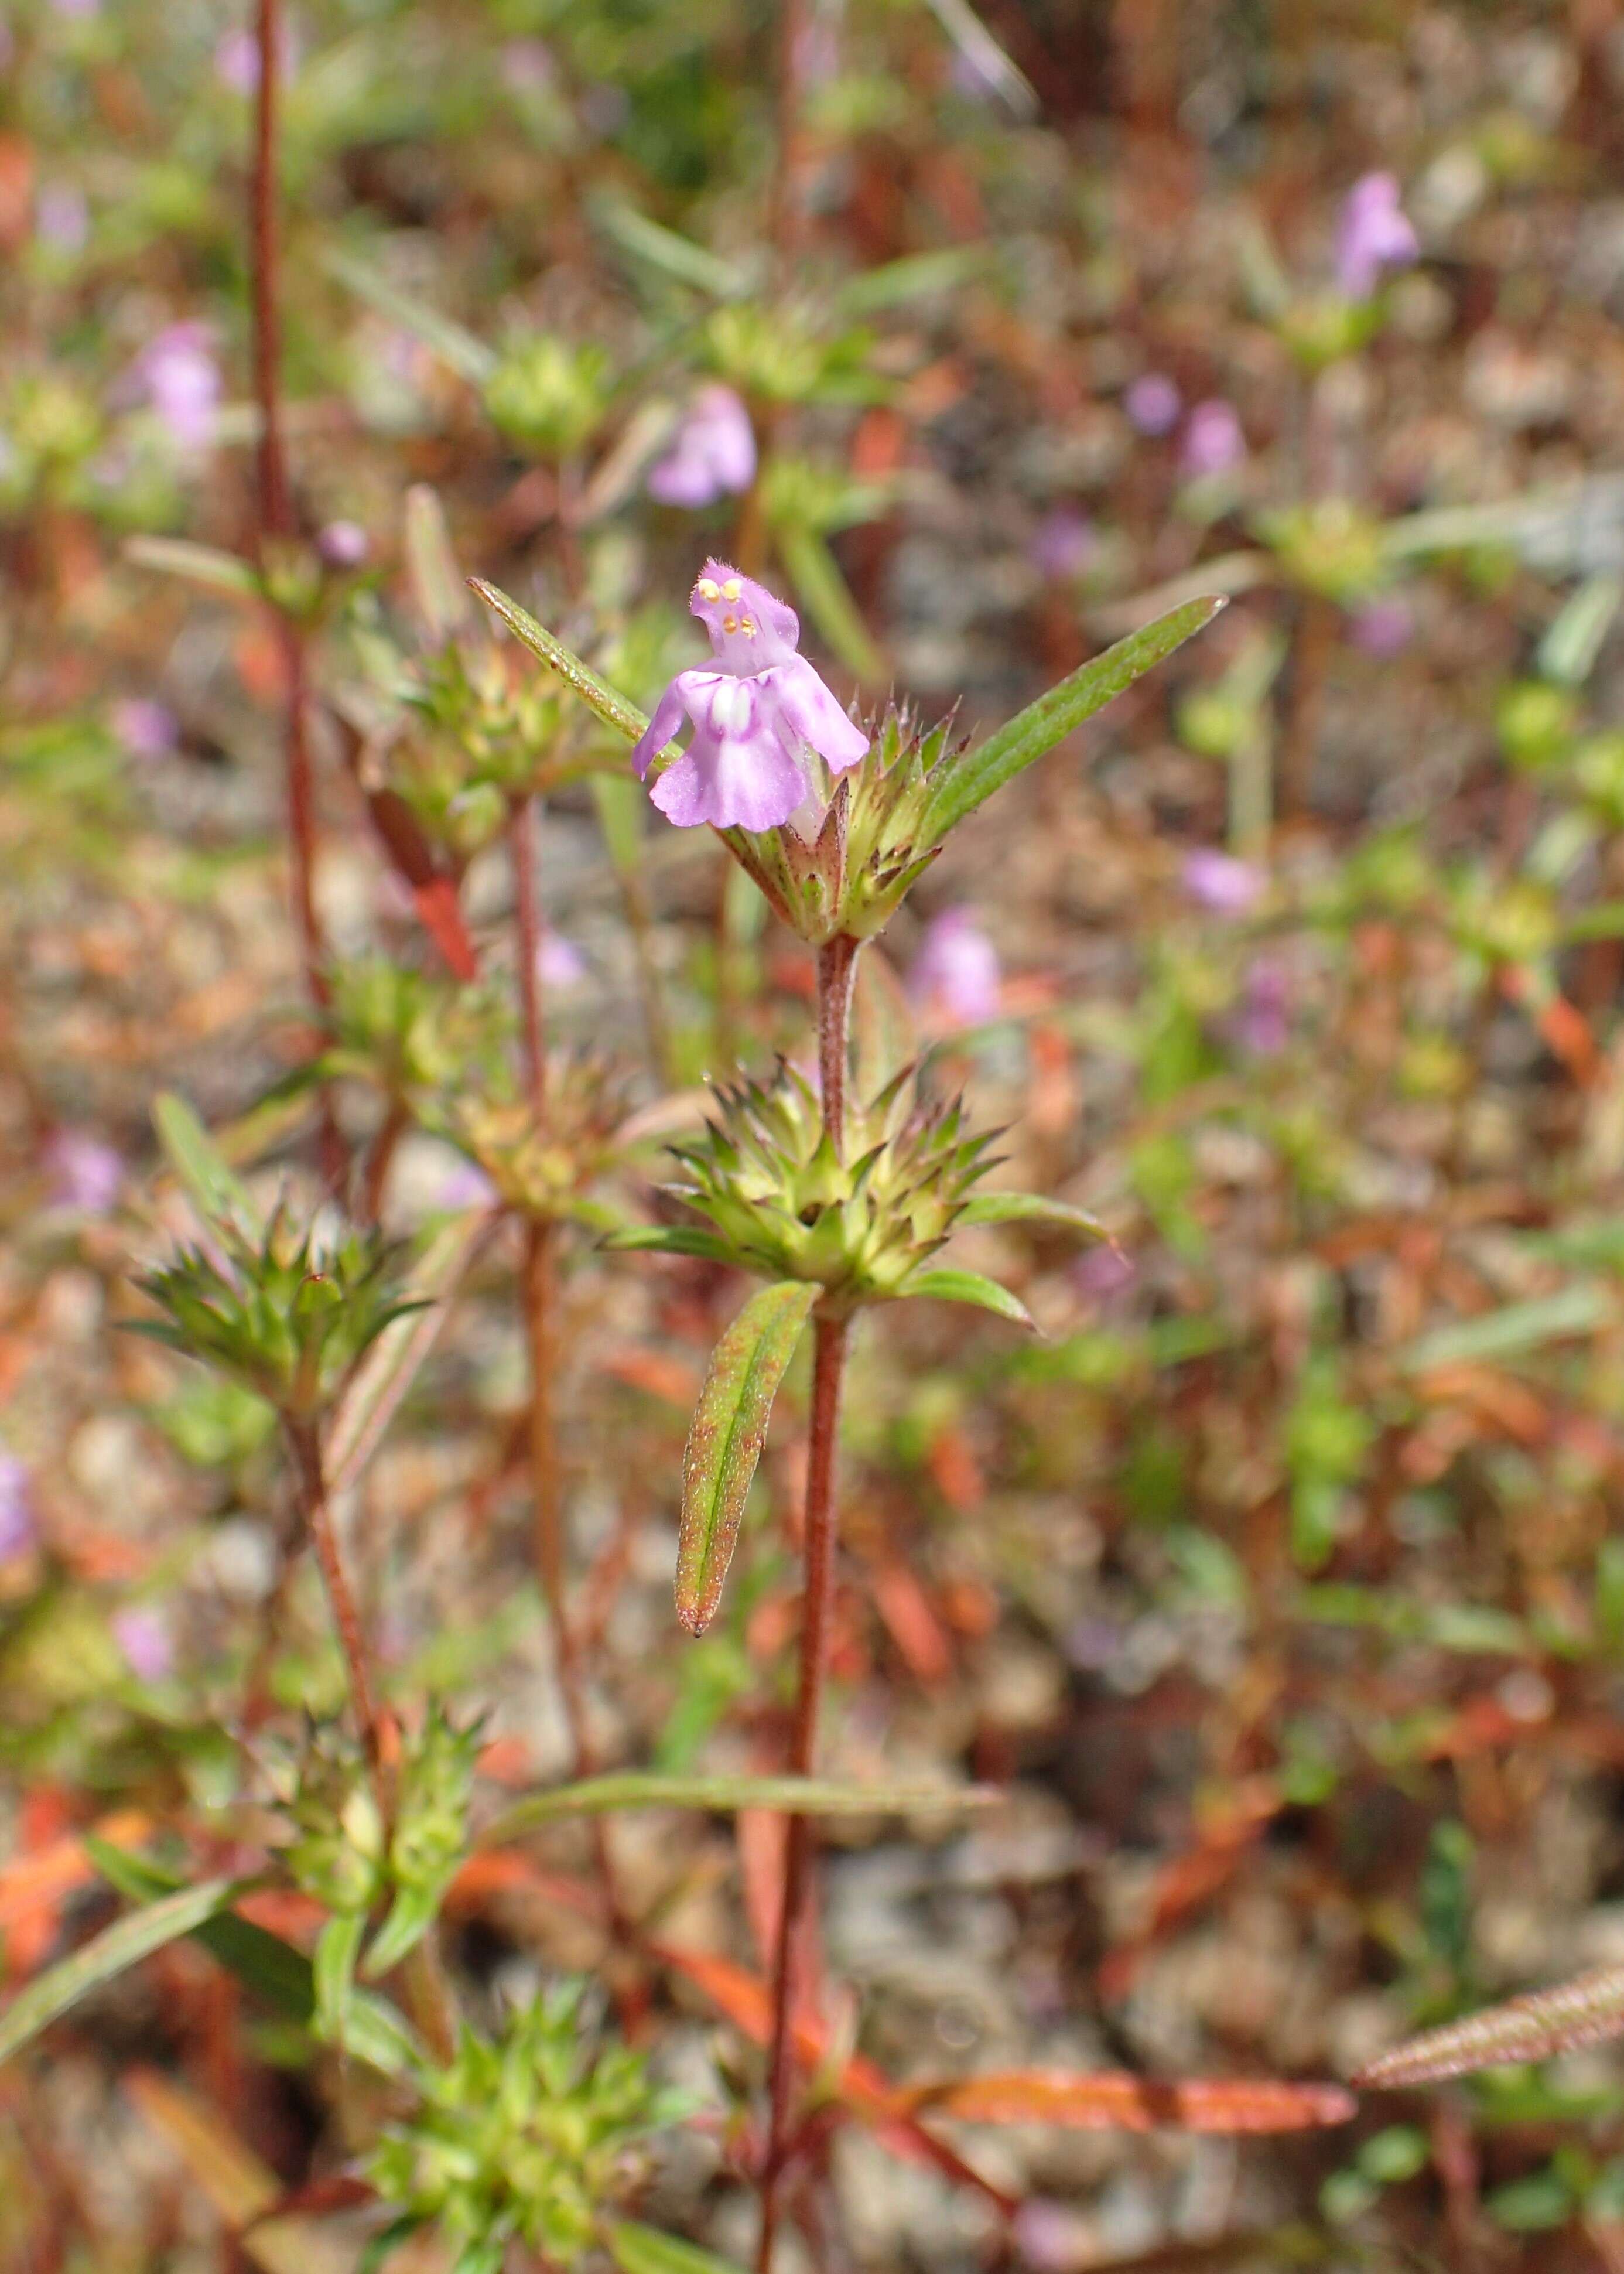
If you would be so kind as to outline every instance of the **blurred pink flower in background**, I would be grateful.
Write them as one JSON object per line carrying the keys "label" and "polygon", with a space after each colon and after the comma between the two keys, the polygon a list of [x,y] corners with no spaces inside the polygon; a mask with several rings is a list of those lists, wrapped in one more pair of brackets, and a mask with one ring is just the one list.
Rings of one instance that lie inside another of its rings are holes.
{"label": "blurred pink flower in background", "polygon": [[949,907],[929,922],[908,976],[908,992],[922,1009],[953,1027],[980,1026],[996,1017],[1001,1001],[1001,965],[996,948],[966,907]]}
{"label": "blurred pink flower in background", "polygon": [[[253,94],[259,87],[259,51],[256,34],[244,24],[222,32],[214,47],[213,61],[216,79],[230,91],[244,97]],[[281,78],[284,82],[291,77],[298,60],[299,42],[294,27],[284,19],[281,27]]]}
{"label": "blurred pink flower in background", "polygon": [[1233,404],[1222,398],[1209,398],[1196,404],[1192,410],[1181,440],[1180,463],[1184,474],[1196,478],[1232,471],[1246,459],[1246,444],[1239,417]]}
{"label": "blurred pink flower in background", "polygon": [[1233,1019],[1231,1031],[1243,1048],[1258,1057],[1275,1057],[1285,1049],[1289,1039],[1290,977],[1285,964],[1276,956],[1259,955],[1250,963],[1244,977],[1241,1005]]}
{"label": "blurred pink flower in background", "polygon": [[553,54],[543,41],[533,38],[518,38],[507,41],[500,49],[500,59],[503,81],[523,92],[533,94],[548,92],[556,84],[557,72]]}
{"label": "blurred pink flower in background", "polygon": [[79,189],[64,184],[45,184],[40,188],[35,202],[35,233],[38,241],[57,252],[71,253],[82,250],[89,236],[89,213],[86,200]]}
{"label": "blurred pink flower in background", "polygon": [[578,948],[566,937],[550,930],[543,937],[538,952],[538,971],[545,987],[561,990],[578,984],[587,975],[587,965]]}
{"label": "blurred pink flower in background", "polygon": [[20,1558],[33,1549],[37,1537],[28,1472],[21,1459],[0,1447],[0,1566]]}
{"label": "blurred pink flower in background", "polygon": [[192,455],[207,449],[214,439],[215,418],[222,391],[222,377],[207,325],[185,320],[165,327],[150,340],[137,358],[131,374],[139,397],[150,404],[179,450]]}
{"label": "blurred pink flower in background", "polygon": [[132,1603],[116,1613],[110,1622],[112,1634],[132,1673],[143,1683],[156,1683],[165,1680],[174,1670],[175,1653],[169,1617],[159,1606]]}
{"label": "blurred pink flower in background", "polygon": [[1124,409],[1130,422],[1143,436],[1158,437],[1169,433],[1177,422],[1182,408],[1182,397],[1177,384],[1167,374],[1154,372],[1142,374],[1128,385],[1123,398]]}
{"label": "blurred pink flower in background", "polygon": [[733,389],[719,383],[703,388],[684,414],[667,454],[650,469],[646,486],[650,496],[662,504],[694,508],[708,505],[725,494],[744,492],[754,479],[757,460],[756,445],[748,408]]}
{"label": "blurred pink flower in background", "polygon": [[175,713],[161,702],[148,697],[132,697],[114,701],[109,714],[112,734],[128,756],[141,761],[154,762],[172,753],[178,747],[179,727]]}
{"label": "blurred pink flower in background", "polygon": [[1255,865],[1212,847],[1202,847],[1188,854],[1179,873],[1184,892],[1199,906],[1211,913],[1229,916],[1244,915],[1254,907],[1267,888],[1267,877]]}
{"label": "blurred pink flower in background", "polygon": [[1045,577],[1060,582],[1070,581],[1083,574],[1098,550],[1098,540],[1088,516],[1075,506],[1063,505],[1053,508],[1039,524],[1028,543],[1027,554],[1034,567]]}
{"label": "blurred pink flower in background", "polygon": [[1335,265],[1338,287],[1346,297],[1358,302],[1370,298],[1386,268],[1410,264],[1418,256],[1419,245],[1415,230],[1400,206],[1400,184],[1392,172],[1374,171],[1363,176],[1351,189],[1343,203],[1337,230]]}
{"label": "blurred pink flower in background", "polygon": [[62,1128],[50,1137],[41,1157],[50,1180],[51,1197],[55,1203],[92,1216],[107,1216],[117,1206],[125,1175],[125,1164],[118,1151],[86,1131]]}
{"label": "blurred pink flower in background", "polygon": [[370,549],[370,540],[364,526],[351,519],[337,519],[323,525],[317,536],[317,549],[324,561],[335,568],[356,568],[366,561]]}
{"label": "blurred pink flower in background", "polygon": [[1399,597],[1389,597],[1371,602],[1352,616],[1350,629],[1351,642],[1360,651],[1377,659],[1389,660],[1403,651],[1413,636],[1415,628],[1413,614],[1408,603]]}

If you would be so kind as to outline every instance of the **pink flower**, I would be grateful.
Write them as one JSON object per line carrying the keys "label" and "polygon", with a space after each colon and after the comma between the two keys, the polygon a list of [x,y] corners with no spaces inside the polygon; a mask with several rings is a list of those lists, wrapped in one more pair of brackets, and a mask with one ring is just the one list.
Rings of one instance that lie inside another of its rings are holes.
{"label": "pink flower", "polygon": [[[259,75],[259,47],[254,30],[247,26],[238,26],[223,32],[215,44],[213,60],[216,79],[232,93],[246,97],[257,92]],[[284,23],[281,28],[281,78],[284,82],[291,78],[297,63],[298,41],[292,26]]]}
{"label": "pink flower", "polygon": [[353,520],[339,519],[324,524],[317,535],[317,551],[328,566],[343,568],[358,567],[366,560],[371,546],[367,533],[362,525]]}
{"label": "pink flower", "polygon": [[220,370],[212,350],[208,328],[200,323],[186,321],[166,326],[141,350],[132,373],[139,395],[149,402],[178,449],[188,454],[202,452],[212,442],[222,385]]}
{"label": "pink flower", "polygon": [[997,1015],[1001,997],[1001,967],[996,949],[966,907],[951,907],[931,921],[908,976],[908,991],[917,1002],[954,1027],[982,1025]]}
{"label": "pink flower", "polygon": [[71,185],[47,183],[39,189],[35,207],[35,236],[39,242],[61,253],[71,254],[82,250],[89,236],[89,210],[81,191]]}
{"label": "pink flower", "polygon": [[1384,268],[1407,265],[1417,258],[1419,246],[1415,230],[1400,206],[1400,187],[1395,174],[1375,170],[1360,177],[1346,197],[1339,220],[1335,257],[1337,282],[1342,294],[1352,301],[1366,301],[1374,291]]}
{"label": "pink flower", "polygon": [[1042,576],[1061,583],[1075,579],[1086,568],[1097,548],[1097,538],[1088,517],[1076,507],[1062,505],[1050,509],[1034,534],[1027,547],[1028,559]]}
{"label": "pink flower", "polygon": [[142,1683],[156,1683],[165,1680],[173,1670],[175,1653],[169,1621],[162,1610],[156,1606],[134,1604],[116,1612],[110,1623],[113,1636],[132,1673]]}
{"label": "pink flower", "polygon": [[126,1170],[122,1156],[114,1149],[83,1130],[62,1129],[52,1137],[45,1148],[44,1162],[50,1177],[52,1199],[57,1204],[93,1216],[107,1216],[117,1205]]}
{"label": "pink flower", "polygon": [[631,755],[640,779],[687,715],[695,730],[686,751],[660,775],[650,792],[655,805],[675,825],[768,830],[786,823],[811,793],[808,757],[814,750],[837,772],[856,764],[868,749],[868,739],[840,707],[811,664],[797,653],[800,626],[795,612],[754,581],[715,559],[708,560],[690,597],[690,611],[705,625],[718,664],[715,669],[690,668],[677,674],[660,697],[650,722]]}
{"label": "pink flower", "polygon": [[1131,424],[1142,434],[1156,438],[1169,433],[1177,423],[1182,408],[1182,398],[1177,384],[1166,374],[1154,372],[1142,374],[1131,383],[1124,395],[1124,408]]}
{"label": "pink flower", "polygon": [[150,698],[136,697],[118,699],[110,706],[109,720],[113,734],[128,757],[150,763],[169,756],[177,746],[180,730],[175,714],[166,704]]}
{"label": "pink flower", "polygon": [[1256,866],[1215,849],[1203,847],[1188,854],[1181,870],[1181,881],[1189,897],[1209,913],[1238,917],[1248,913],[1266,890],[1267,878]]}
{"label": "pink flower", "polygon": [[1289,1039],[1290,977],[1286,967],[1277,957],[1259,955],[1249,965],[1244,980],[1241,1004],[1232,1021],[1231,1031],[1240,1046],[1257,1057],[1276,1057],[1285,1049]]}
{"label": "pink flower", "polygon": [[741,397],[730,388],[718,383],[703,388],[695,397],[678,429],[670,451],[651,468],[646,479],[649,494],[660,503],[690,508],[704,507],[726,493],[744,492],[755,478],[757,459],[756,441],[748,410]]}
{"label": "pink flower", "polygon": [[1380,660],[1393,659],[1409,643],[1414,632],[1414,619],[1408,602],[1395,596],[1370,602],[1352,617],[1351,641],[1361,652]]}
{"label": "pink flower", "polygon": [[1233,471],[1246,457],[1246,445],[1239,417],[1233,405],[1223,398],[1210,398],[1196,404],[1191,411],[1181,442],[1180,461],[1183,472],[1194,479]]}
{"label": "pink flower", "polygon": [[560,934],[549,930],[543,938],[538,952],[538,970],[544,985],[550,990],[564,990],[578,983],[586,976],[587,966],[580,952],[571,940]]}
{"label": "pink flower", "polygon": [[26,1556],[34,1546],[37,1536],[27,1469],[19,1458],[0,1448],[0,1567]]}

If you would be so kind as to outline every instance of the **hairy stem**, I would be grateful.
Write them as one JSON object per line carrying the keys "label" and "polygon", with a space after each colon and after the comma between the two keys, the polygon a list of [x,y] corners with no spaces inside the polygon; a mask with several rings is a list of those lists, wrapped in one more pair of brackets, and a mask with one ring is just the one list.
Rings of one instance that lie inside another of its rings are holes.
{"label": "hairy stem", "polygon": [[[277,552],[295,533],[282,430],[281,400],[280,242],[278,222],[278,112],[282,36],[280,0],[258,0],[256,26],[259,63],[252,185],[252,270],[253,380],[259,426],[256,453],[258,547],[262,576],[274,568]],[[308,734],[307,661],[304,628],[286,609],[272,603],[283,672],[285,795],[292,871],[292,898],[307,993],[319,1008],[328,1004],[325,943],[314,897],[317,840],[314,778]],[[328,1089],[324,1085],[320,1100],[320,1138],[324,1172],[335,1191],[342,1186],[345,1151]]]}
{"label": "hairy stem", "polygon": [[[849,1316],[819,1314],[815,1321],[813,1382],[804,1514],[804,1571],[798,1690],[788,1765],[792,1773],[810,1774],[816,1768],[820,1714],[827,1673],[834,1594],[838,1518],[836,1472],[839,1409],[850,1334]],[[770,2274],[777,2224],[778,2191],[790,2129],[794,2070],[793,2025],[802,1992],[816,1915],[814,1826],[808,1818],[792,1815],[786,1827],[783,1895],[775,1962],[768,2137],[763,2174],[757,2274]],[[820,950],[818,962],[818,1043],[823,1120],[838,1153],[843,1150],[850,1013],[858,943],[843,935]]]}
{"label": "hairy stem", "polygon": [[292,1460],[300,1516],[319,1566],[347,1668],[351,1706],[381,1812],[387,1822],[393,1814],[393,1796],[383,1724],[375,1702],[364,1632],[356,1600],[349,1585],[329,1503],[318,1431],[314,1424],[287,1419],[284,1426]]}

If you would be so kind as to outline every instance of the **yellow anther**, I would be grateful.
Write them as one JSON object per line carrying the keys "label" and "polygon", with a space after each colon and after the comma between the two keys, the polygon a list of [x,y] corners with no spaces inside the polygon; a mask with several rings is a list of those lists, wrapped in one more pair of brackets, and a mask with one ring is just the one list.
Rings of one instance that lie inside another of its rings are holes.
{"label": "yellow anther", "polygon": [[697,582],[696,590],[700,597],[706,601],[712,602],[721,597],[720,589],[715,581],[707,577],[703,577]]}
{"label": "yellow anther", "polygon": [[740,619],[740,628],[746,636],[753,638],[757,631],[752,619],[748,616],[744,616]]}
{"label": "yellow anther", "polygon": [[728,579],[721,587],[721,596],[731,601],[737,601],[741,596],[742,588],[741,580],[735,577]]}
{"label": "yellow anther", "polygon": [[734,634],[739,629],[739,619],[731,613],[723,619],[723,629],[726,634]]}

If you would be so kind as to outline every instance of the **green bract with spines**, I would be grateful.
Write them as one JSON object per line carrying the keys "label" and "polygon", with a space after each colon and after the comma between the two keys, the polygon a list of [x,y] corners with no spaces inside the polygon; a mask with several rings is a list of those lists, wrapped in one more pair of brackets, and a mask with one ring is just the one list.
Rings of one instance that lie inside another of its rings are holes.
{"label": "green bract with spines", "polygon": [[161,1319],[132,1322],[134,1329],[214,1367],[263,1397],[289,1421],[311,1422],[329,1408],[367,1349],[393,1321],[420,1306],[401,1296],[397,1268],[399,1252],[373,1230],[327,1226],[320,1219],[297,1230],[281,1203],[257,1239],[224,1218],[210,1225],[211,1246],[183,1250],[175,1261],[148,1273],[137,1283],[164,1314]]}
{"label": "green bract with spines", "polygon": [[909,713],[892,707],[876,729],[868,755],[834,786],[818,837],[809,843],[790,827],[756,834],[738,828],[722,832],[730,848],[782,919],[810,945],[820,945],[842,934],[862,940],[880,932],[940,847],[918,837],[934,769],[949,748],[950,721],[921,732]]}
{"label": "green bract with spines", "polygon": [[[913,1068],[906,1069],[868,1104],[847,1109],[845,1159],[837,1153],[812,1085],[794,1068],[781,1062],[775,1081],[718,1092],[721,1117],[700,1143],[672,1148],[688,1174],[676,1194],[715,1228],[699,1238],[701,1251],[775,1279],[810,1281],[823,1287],[827,1304],[844,1309],[907,1295],[909,1282],[948,1239],[980,1178],[993,1164],[988,1151],[998,1132],[966,1134],[962,1101],[921,1105]],[[618,1246],[691,1246],[680,1231],[673,1242],[660,1233],[622,1235]]]}
{"label": "green bract with spines", "polygon": [[688,2113],[687,2103],[650,2083],[643,2058],[621,2045],[594,2052],[580,2013],[583,1984],[561,1984],[508,2019],[502,2035],[492,2040],[464,2028],[453,2061],[425,2079],[425,2100],[414,2117],[391,2129],[370,2159],[367,2176],[411,2226],[434,2220],[461,2253],[455,2264],[464,2269],[500,2266],[508,2241],[520,2240],[561,2268],[574,2267],[598,2241],[602,2217],[635,2179],[635,2150],[645,2135]]}

